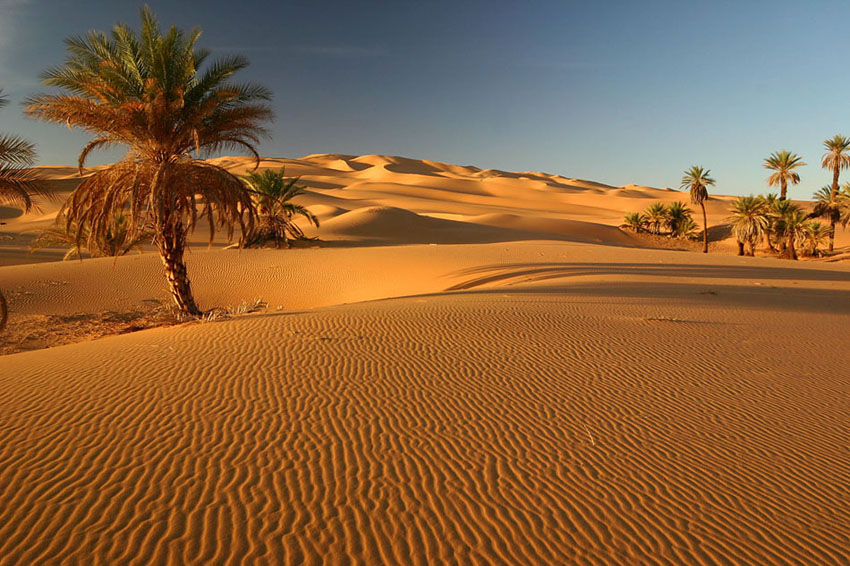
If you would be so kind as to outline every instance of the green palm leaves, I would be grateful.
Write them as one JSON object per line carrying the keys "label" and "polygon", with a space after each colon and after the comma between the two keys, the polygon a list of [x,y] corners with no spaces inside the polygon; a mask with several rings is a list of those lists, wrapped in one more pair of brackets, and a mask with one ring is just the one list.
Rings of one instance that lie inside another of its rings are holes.
{"label": "green palm leaves", "polygon": [[731,208],[732,215],[728,218],[731,223],[733,234],[741,245],[741,252],[753,257],[758,240],[763,237],[771,224],[768,216],[769,206],[764,199],[752,196],[740,197],[733,202]]}
{"label": "green palm leaves", "polygon": [[806,165],[799,156],[784,149],[773,153],[763,161],[764,167],[775,172],[768,177],[767,181],[769,186],[780,186],[780,199],[785,200],[787,197],[787,188],[789,183],[796,186],[800,181],[800,175],[793,169]]}
{"label": "green palm leaves", "polygon": [[294,198],[304,193],[304,187],[297,184],[300,178],[286,178],[285,169],[281,167],[280,171],[266,170],[261,173],[255,172],[248,175],[245,180],[259,215],[259,227],[248,241],[248,245],[261,245],[269,241],[274,241],[277,248],[283,245],[288,247],[290,241],[304,238],[304,232],[293,220],[296,215],[304,217],[308,223],[319,226],[319,219],[303,206],[290,202]]}
{"label": "green palm leaves", "polygon": [[707,218],[704,202],[708,199],[708,194],[707,187],[715,185],[715,180],[710,177],[710,170],[704,168],[699,166],[693,166],[685,171],[681,181],[680,188],[689,190],[692,203],[700,206],[703,214],[703,240],[704,244],[703,253],[708,253]]}
{"label": "green palm leaves", "polygon": [[692,218],[692,210],[681,202],[674,202],[668,205],[659,202],[651,204],[643,213],[627,213],[624,219],[623,227],[636,232],[648,231],[656,235],[661,233],[663,226],[668,229],[668,235],[672,237],[688,238],[692,237],[696,230],[696,226]]}
{"label": "green palm leaves", "polygon": [[[28,168],[34,163],[35,155],[35,148],[33,144],[15,135],[0,133],[0,203],[18,205],[28,212],[34,205],[32,195],[45,193],[34,181],[33,175]],[[0,108],[6,106],[8,102],[0,89]]]}

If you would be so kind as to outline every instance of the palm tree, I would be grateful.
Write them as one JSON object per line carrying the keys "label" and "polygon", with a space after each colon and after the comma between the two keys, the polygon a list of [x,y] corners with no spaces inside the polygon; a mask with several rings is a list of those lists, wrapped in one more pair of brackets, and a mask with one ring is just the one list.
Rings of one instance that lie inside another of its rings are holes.
{"label": "palm tree", "polygon": [[[739,247],[739,255],[745,255],[754,256],[756,243],[769,228],[770,222],[767,212],[767,205],[763,199],[751,195],[737,198],[731,205],[731,215],[728,219],[732,226],[732,232],[736,237]],[[748,250],[744,249],[746,245],[750,246]]]}
{"label": "palm tree", "polygon": [[775,193],[769,193],[765,195],[760,194],[757,198],[763,203],[768,219],[768,224],[764,232],[764,238],[766,247],[771,253],[775,253],[778,251],[774,245],[773,241],[773,237],[775,233],[775,216],[771,214],[771,212],[779,201],[778,195]]}
{"label": "palm tree", "polygon": [[274,240],[276,248],[280,248],[281,242],[288,248],[290,239],[303,239],[304,234],[301,228],[292,221],[295,215],[303,216],[310,223],[319,226],[319,219],[303,206],[290,202],[295,197],[303,194],[305,187],[297,184],[300,178],[285,178],[285,168],[281,168],[280,171],[266,170],[261,173],[253,172],[246,177],[245,181],[251,193],[259,218],[258,228],[248,241],[247,245],[261,245],[270,240]]}
{"label": "palm tree", "polygon": [[[29,167],[34,164],[35,154],[35,149],[34,145],[18,136],[0,133],[0,203],[21,206],[24,212],[28,212],[34,208],[33,195],[46,195],[46,190],[36,183],[33,175]],[[0,332],[5,328],[8,318],[8,306],[5,298],[0,291]],[[6,106],[8,102],[0,89],[0,108]]]}
{"label": "palm tree", "polygon": [[793,185],[800,183],[800,176],[793,169],[806,165],[799,156],[784,149],[773,153],[763,161],[764,168],[776,171],[768,177],[767,182],[769,186],[780,186],[780,199],[785,200],[787,196],[787,186],[789,182]]}
{"label": "palm tree", "polygon": [[797,259],[795,243],[804,237],[805,229],[805,225],[809,220],[808,215],[800,209],[800,207],[790,201],[778,201],[772,213],[776,218],[776,228],[777,232],[784,240],[784,245],[782,251],[782,257],[795,260]]}
{"label": "palm tree", "polygon": [[[244,236],[252,231],[257,216],[250,194],[239,179],[223,168],[193,158],[193,153],[207,155],[223,149],[246,149],[259,161],[256,145],[267,132],[262,124],[274,116],[266,103],[271,97],[269,90],[256,85],[231,83],[232,76],[249,64],[242,56],[232,56],[206,64],[210,52],[195,47],[201,32],[197,28],[187,34],[173,26],[164,34],[148,6],[141,9],[141,30],[139,34],[125,24],[117,24],[109,35],[95,31],[66,40],[68,55],[64,65],[50,69],[43,76],[46,85],[60,88],[61,94],[40,94],[28,100],[27,109],[29,116],[82,129],[96,136],[83,149],[78,159],[81,173],[90,151],[116,145],[129,150],[122,161],[86,177],[68,199],[64,209],[67,226],[87,227],[90,242],[106,238],[116,214],[125,213],[128,219],[128,238],[134,239],[151,226],[172,296],[180,311],[192,315],[201,315],[192,293],[184,259],[187,236],[200,219],[206,218],[213,238],[216,229],[225,230],[231,238],[237,225]],[[86,232],[77,230],[78,239]]]}
{"label": "palm tree", "polygon": [[[824,141],[823,144],[827,151],[822,157],[822,168],[831,169],[833,173],[833,180],[831,188],[832,201],[837,196],[839,188],[839,174],[841,170],[850,167],[850,138],[841,135],[837,135],[832,138]],[[830,235],[828,251],[832,252],[834,248],[835,222],[830,218]]]}
{"label": "palm tree", "polygon": [[686,170],[683,177],[680,185],[680,189],[686,188],[690,191],[691,203],[701,206],[704,222],[703,238],[704,246],[703,253],[708,253],[707,218],[704,201],[708,199],[707,186],[715,186],[715,180],[710,177],[710,170],[697,166],[692,166],[690,169]]}
{"label": "palm tree", "polygon": [[692,212],[684,203],[676,201],[667,206],[665,222],[670,230],[670,236],[682,236],[681,229],[687,220],[690,220]]}
{"label": "palm tree", "polygon": [[829,233],[829,227],[817,221],[808,220],[803,226],[802,242],[806,247],[805,249],[806,255],[813,256],[818,255],[818,249],[821,244],[828,239]]}
{"label": "palm tree", "polygon": [[680,238],[692,239],[695,238],[699,228],[690,216],[680,222],[677,226],[676,231],[673,235]]}
{"label": "palm tree", "polygon": [[651,233],[659,235],[661,226],[666,222],[667,214],[667,208],[662,202],[657,202],[652,204],[646,209],[645,214]]}
{"label": "palm tree", "polygon": [[644,214],[634,212],[625,214],[623,227],[630,229],[636,232],[640,232],[646,229],[648,225],[648,217]]}

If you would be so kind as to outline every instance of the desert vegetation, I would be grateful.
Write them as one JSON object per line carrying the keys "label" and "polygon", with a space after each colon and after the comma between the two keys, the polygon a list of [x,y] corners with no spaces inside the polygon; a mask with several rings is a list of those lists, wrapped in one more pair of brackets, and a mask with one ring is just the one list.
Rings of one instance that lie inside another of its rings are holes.
{"label": "desert vegetation", "polygon": [[626,214],[622,227],[626,228],[635,232],[646,232],[657,235],[666,235],[672,238],[694,238],[697,232],[697,227],[692,218],[692,210],[681,202],[673,202],[668,205],[658,202],[652,204],[642,213],[630,213]]}
{"label": "desert vegetation", "polygon": [[[0,133],[0,204],[10,204],[19,206],[27,213],[36,206],[33,196],[46,194],[42,187],[37,183],[29,166],[33,165],[36,154],[34,144],[16,135]],[[5,328],[8,318],[8,305],[1,288],[0,290],[0,332]],[[6,106],[8,101],[0,89],[0,108]]]}
{"label": "desert vegetation", "polygon": [[291,241],[304,239],[304,232],[294,221],[295,216],[303,216],[309,224],[319,227],[319,219],[305,207],[291,201],[303,193],[305,187],[298,184],[299,178],[286,178],[284,167],[278,171],[270,170],[250,173],[244,180],[251,194],[258,216],[257,226],[244,244],[248,246],[260,246],[273,241],[276,248],[289,247]]}
{"label": "desert vegetation", "polygon": [[194,300],[184,259],[187,236],[199,220],[206,219],[212,236],[218,228],[231,236],[238,227],[243,239],[253,231],[257,215],[252,196],[240,179],[223,168],[198,159],[223,149],[244,149],[260,159],[255,146],[267,132],[263,124],[274,117],[267,104],[272,94],[260,85],[232,83],[232,77],[249,64],[244,57],[232,56],[207,63],[210,53],[196,46],[201,30],[195,29],[187,33],[175,27],[163,32],[149,7],[141,10],[141,30],[138,34],[126,24],[117,24],[110,34],[95,31],[66,40],[68,54],[65,63],[43,74],[45,85],[59,89],[60,93],[35,95],[26,102],[26,113],[32,117],[89,132],[94,136],[78,156],[81,174],[91,151],[116,145],[128,149],[123,160],[84,178],[65,204],[63,212],[68,232],[73,232],[79,244],[85,238],[90,251],[111,235],[118,215],[126,216],[126,238],[133,242],[150,229],[164,267],[170,293],[181,312],[195,316],[203,314]]}

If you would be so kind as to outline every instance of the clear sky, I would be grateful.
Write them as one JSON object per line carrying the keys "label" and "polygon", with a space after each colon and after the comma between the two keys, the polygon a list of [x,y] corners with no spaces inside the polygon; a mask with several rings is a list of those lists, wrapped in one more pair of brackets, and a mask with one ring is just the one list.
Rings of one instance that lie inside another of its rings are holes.
{"label": "clear sky", "polygon": [[[261,145],[263,155],[295,157],[311,153],[388,154],[511,170],[543,171],[619,185],[631,183],[677,187],[682,170],[695,163],[710,168],[718,183],[715,192],[732,195],[767,191],[762,158],[783,147],[801,154],[809,165],[800,170],[804,182],[789,191],[793,198],[806,198],[832,178],[819,167],[822,140],[837,133],[850,134],[850,84],[846,44],[850,7],[846,1],[588,1],[342,1],[150,0],[162,24],[203,28],[202,44],[218,53],[243,53],[253,64],[240,78],[263,83],[275,92],[274,137]],[[39,89],[38,73],[64,60],[63,37],[93,29],[108,29],[119,20],[137,24],[140,2],[124,0],[0,0],[0,85],[15,103]],[[21,117],[20,108],[12,104],[0,113],[0,131],[21,133],[38,144],[41,164],[73,163],[87,136]]]}

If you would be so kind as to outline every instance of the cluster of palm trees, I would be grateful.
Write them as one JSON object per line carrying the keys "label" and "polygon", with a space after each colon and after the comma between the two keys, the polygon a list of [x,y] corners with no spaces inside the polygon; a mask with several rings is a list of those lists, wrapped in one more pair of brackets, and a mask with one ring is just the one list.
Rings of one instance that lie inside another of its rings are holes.
{"label": "cluster of palm trees", "polygon": [[[628,213],[625,218],[624,226],[637,231],[648,231],[654,234],[660,234],[662,225],[670,228],[669,235],[683,237],[692,237],[696,232],[696,225],[691,216],[691,210],[682,203],[677,202],[667,206],[662,203],[655,203],[646,209],[646,213]],[[697,166],[693,166],[684,172],[681,182],[680,188],[689,190],[691,203],[700,206],[703,218],[703,252],[708,253],[707,217],[705,207],[705,202],[708,197],[707,187],[715,185],[715,180],[710,177],[710,170]]]}
{"label": "cluster of palm trees", "polygon": [[[287,201],[304,189],[280,171],[250,176],[247,183],[223,168],[200,159],[221,150],[243,149],[260,161],[256,145],[268,132],[264,124],[274,118],[268,103],[272,94],[262,86],[233,82],[232,77],[249,64],[245,57],[233,56],[209,62],[210,52],[196,46],[201,31],[195,28],[188,33],[174,26],[163,32],[150,8],[142,8],[140,33],[124,24],[115,25],[110,34],[95,31],[67,39],[67,61],[43,74],[44,83],[59,90],[55,94],[39,94],[26,100],[25,111],[30,117],[86,131],[94,137],[81,151],[78,164],[82,176],[88,155],[95,150],[119,145],[127,150],[123,160],[85,177],[63,205],[60,217],[63,224],[41,238],[43,243],[60,241],[96,255],[121,255],[141,241],[150,240],[160,253],[171,295],[182,313],[197,316],[202,314],[194,299],[184,260],[187,236],[201,220],[209,226],[211,239],[221,229],[231,237],[239,228],[242,241],[260,245],[271,239],[277,246],[303,234],[292,223],[293,215],[302,215],[318,226],[318,220],[307,210]],[[33,208],[32,195],[44,195],[44,190],[27,175],[35,155],[33,145],[13,136],[0,136],[0,199]],[[6,323],[6,303],[0,294],[0,327]]]}
{"label": "cluster of palm trees", "polygon": [[661,202],[652,203],[643,213],[628,213],[625,217],[624,227],[637,232],[646,232],[657,235],[662,234],[666,229],[666,236],[680,238],[692,238],[697,231],[697,226],[692,217],[692,211],[684,202],[674,202],[667,205]]}
{"label": "cluster of palm trees", "polygon": [[[763,240],[768,251],[789,259],[798,259],[797,247],[806,255],[818,255],[822,244],[828,241],[828,252],[834,252],[835,225],[841,224],[845,228],[850,221],[850,183],[839,185],[840,171],[850,168],[850,139],[839,134],[823,142],[825,152],[821,160],[822,167],[831,171],[833,175],[832,185],[823,187],[813,195],[815,202],[814,210],[808,213],[787,199],[788,186],[799,184],[801,178],[796,169],[806,165],[800,156],[784,149],[773,153],[764,160],[763,167],[774,172],[767,178],[768,185],[780,187],[780,194],[740,197],[732,203],[729,220],[738,244],[739,255],[754,255],[758,242]],[[684,172],[680,188],[690,190],[692,203],[700,205],[703,215],[703,252],[708,252],[707,222],[704,203],[708,198],[707,188],[716,183],[710,176],[710,171],[698,166],[694,166]],[[670,235],[678,235],[666,218],[669,210],[661,203],[654,203],[643,213],[627,213],[623,226],[636,231],[647,231],[658,235],[662,226],[670,227]],[[819,223],[813,218],[825,218],[830,224]],[[689,226],[686,236],[696,231],[696,227]]]}
{"label": "cluster of palm trees", "polygon": [[805,255],[813,256],[819,254],[819,247],[828,239],[830,232],[829,227],[811,218],[811,214],[803,211],[800,206],[788,200],[781,199],[775,194],[739,197],[731,204],[731,214],[729,218],[733,234],[737,239],[739,255],[753,256],[759,242],[763,240],[767,249],[783,258],[798,259],[797,248],[800,247]]}

